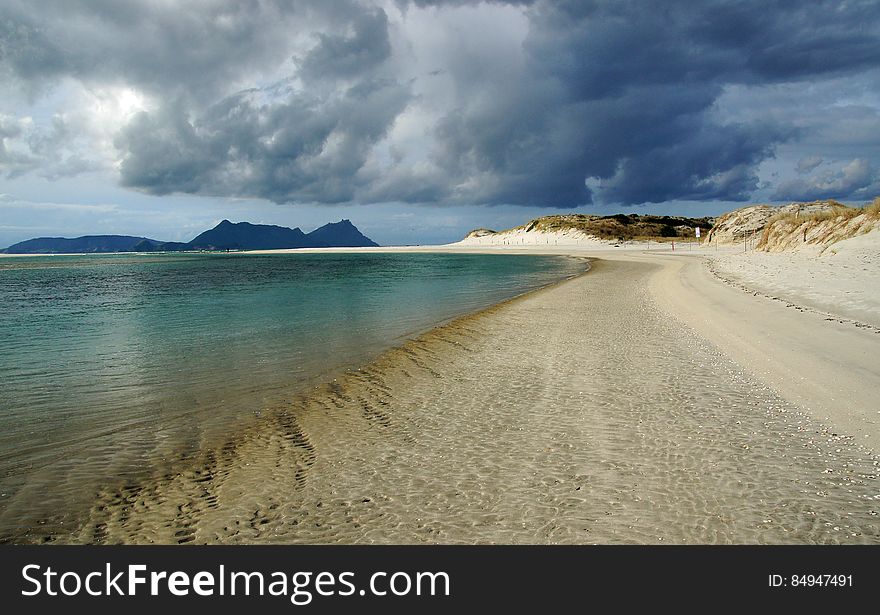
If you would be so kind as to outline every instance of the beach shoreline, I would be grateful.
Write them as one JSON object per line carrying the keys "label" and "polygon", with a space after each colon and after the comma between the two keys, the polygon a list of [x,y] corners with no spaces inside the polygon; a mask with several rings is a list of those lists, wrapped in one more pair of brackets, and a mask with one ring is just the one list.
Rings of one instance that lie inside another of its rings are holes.
{"label": "beach shoreline", "polygon": [[[880,542],[880,525],[875,521],[876,428],[850,406],[833,413],[802,404],[763,367],[754,370],[748,354],[735,354],[736,342],[711,336],[700,322],[718,311],[686,285],[691,275],[704,269],[701,259],[669,251],[562,249],[551,246],[552,253],[595,258],[589,272],[458,318],[382,354],[375,362],[347,373],[263,419],[219,448],[201,452],[182,472],[158,476],[142,485],[109,488],[100,494],[85,523],[60,542],[211,543],[262,542],[499,543],[594,542],[681,543]],[[503,252],[537,253],[547,248],[507,248]],[[756,298],[729,287],[751,303]]]}
{"label": "beach shoreline", "polygon": [[[859,435],[860,441],[880,452],[880,415],[870,393],[880,386],[880,377],[870,361],[880,350],[880,341],[869,334],[880,332],[880,304],[870,290],[874,278],[865,279],[863,272],[853,273],[854,262],[835,255],[839,250],[848,257],[856,246],[856,258],[877,260],[876,238],[872,235],[842,242],[830,250],[838,262],[826,258],[817,274],[811,267],[821,257],[812,252],[773,254],[753,251],[743,252],[736,246],[722,248],[686,242],[677,251],[669,245],[635,241],[620,245],[605,242],[559,245],[482,245],[464,242],[439,246],[424,246],[326,249],[341,252],[422,252],[532,254],[579,256],[595,260],[639,260],[674,259],[678,264],[669,267],[650,284],[653,296],[669,315],[682,321],[777,392],[818,419]],[[859,289],[861,304],[843,298]],[[785,340],[774,339],[774,331],[786,330]],[[297,252],[279,250],[253,252],[263,254]],[[728,307],[737,304],[736,318]],[[852,326],[859,331],[845,331]]]}

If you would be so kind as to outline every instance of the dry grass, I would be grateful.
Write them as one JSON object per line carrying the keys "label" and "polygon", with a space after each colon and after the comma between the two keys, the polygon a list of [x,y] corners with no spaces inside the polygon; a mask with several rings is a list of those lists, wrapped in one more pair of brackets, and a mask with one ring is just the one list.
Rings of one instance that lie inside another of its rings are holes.
{"label": "dry grass", "polygon": [[[865,221],[880,220],[880,197],[876,197],[870,204],[862,208],[850,207],[835,201],[827,201],[831,206],[830,210],[808,213],[781,213],[770,218],[763,230],[762,235],[757,247],[761,249],[769,244],[772,237],[794,232],[796,229],[803,230],[805,238],[810,231],[825,222],[832,221],[836,224],[843,224],[859,216],[865,215]],[[823,229],[821,233],[810,238],[810,243],[823,243],[835,236],[834,226]]]}
{"label": "dry grass", "polygon": [[787,212],[776,214],[769,219],[763,230],[760,245],[768,239],[771,233],[790,231],[802,225],[812,223],[811,225],[822,222],[826,220],[837,219],[845,220],[850,219],[862,213],[861,209],[849,207],[836,201],[831,201],[832,208],[831,210],[802,214],[798,212]]}
{"label": "dry grass", "polygon": [[849,207],[841,203],[834,201],[828,201],[832,208],[831,210],[810,213],[788,212],[776,214],[769,219],[767,223],[767,229],[775,223],[784,222],[793,222],[798,225],[808,222],[818,222],[831,219],[840,218],[849,219],[862,213],[861,209]]}

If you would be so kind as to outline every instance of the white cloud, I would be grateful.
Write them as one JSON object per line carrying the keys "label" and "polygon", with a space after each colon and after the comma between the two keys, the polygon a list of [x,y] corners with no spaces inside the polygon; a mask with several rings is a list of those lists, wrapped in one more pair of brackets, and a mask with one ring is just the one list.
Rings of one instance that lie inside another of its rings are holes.
{"label": "white cloud", "polygon": [[807,201],[827,198],[842,199],[866,199],[880,194],[880,180],[871,162],[865,159],[854,159],[839,167],[828,169],[808,177],[789,180],[781,183],[774,194],[775,200],[803,200]]}

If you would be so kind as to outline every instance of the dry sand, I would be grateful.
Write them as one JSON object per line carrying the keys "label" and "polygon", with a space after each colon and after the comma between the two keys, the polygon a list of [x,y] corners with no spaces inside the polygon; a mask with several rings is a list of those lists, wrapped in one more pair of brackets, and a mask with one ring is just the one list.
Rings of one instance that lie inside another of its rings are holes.
{"label": "dry sand", "polygon": [[[65,542],[625,543],[880,543],[880,472],[877,404],[867,394],[880,386],[875,366],[880,335],[741,291],[714,278],[701,260],[681,252],[608,249],[591,253],[598,258],[588,274],[439,327],[284,408],[267,408],[259,422],[220,447],[203,450],[196,457],[170,462],[164,471],[141,482],[106,488],[77,532],[56,537]],[[54,539],[49,533],[28,539]]]}
{"label": "dry sand", "polygon": [[716,275],[731,283],[783,302],[880,329],[880,230],[841,241],[830,246],[808,245],[799,250],[771,253],[759,251],[736,251],[712,258],[711,268]]}

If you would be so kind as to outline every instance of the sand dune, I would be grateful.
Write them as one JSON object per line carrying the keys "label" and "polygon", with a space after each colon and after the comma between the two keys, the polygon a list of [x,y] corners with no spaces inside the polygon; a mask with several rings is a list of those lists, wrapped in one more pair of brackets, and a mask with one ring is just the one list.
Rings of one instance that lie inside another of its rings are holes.
{"label": "sand dune", "polygon": [[535,229],[529,230],[523,227],[518,227],[489,235],[485,235],[473,232],[460,241],[453,245],[464,247],[487,246],[516,246],[520,245],[551,246],[576,246],[584,248],[600,248],[617,243],[616,241],[604,240],[575,228],[569,228],[553,231]]}

